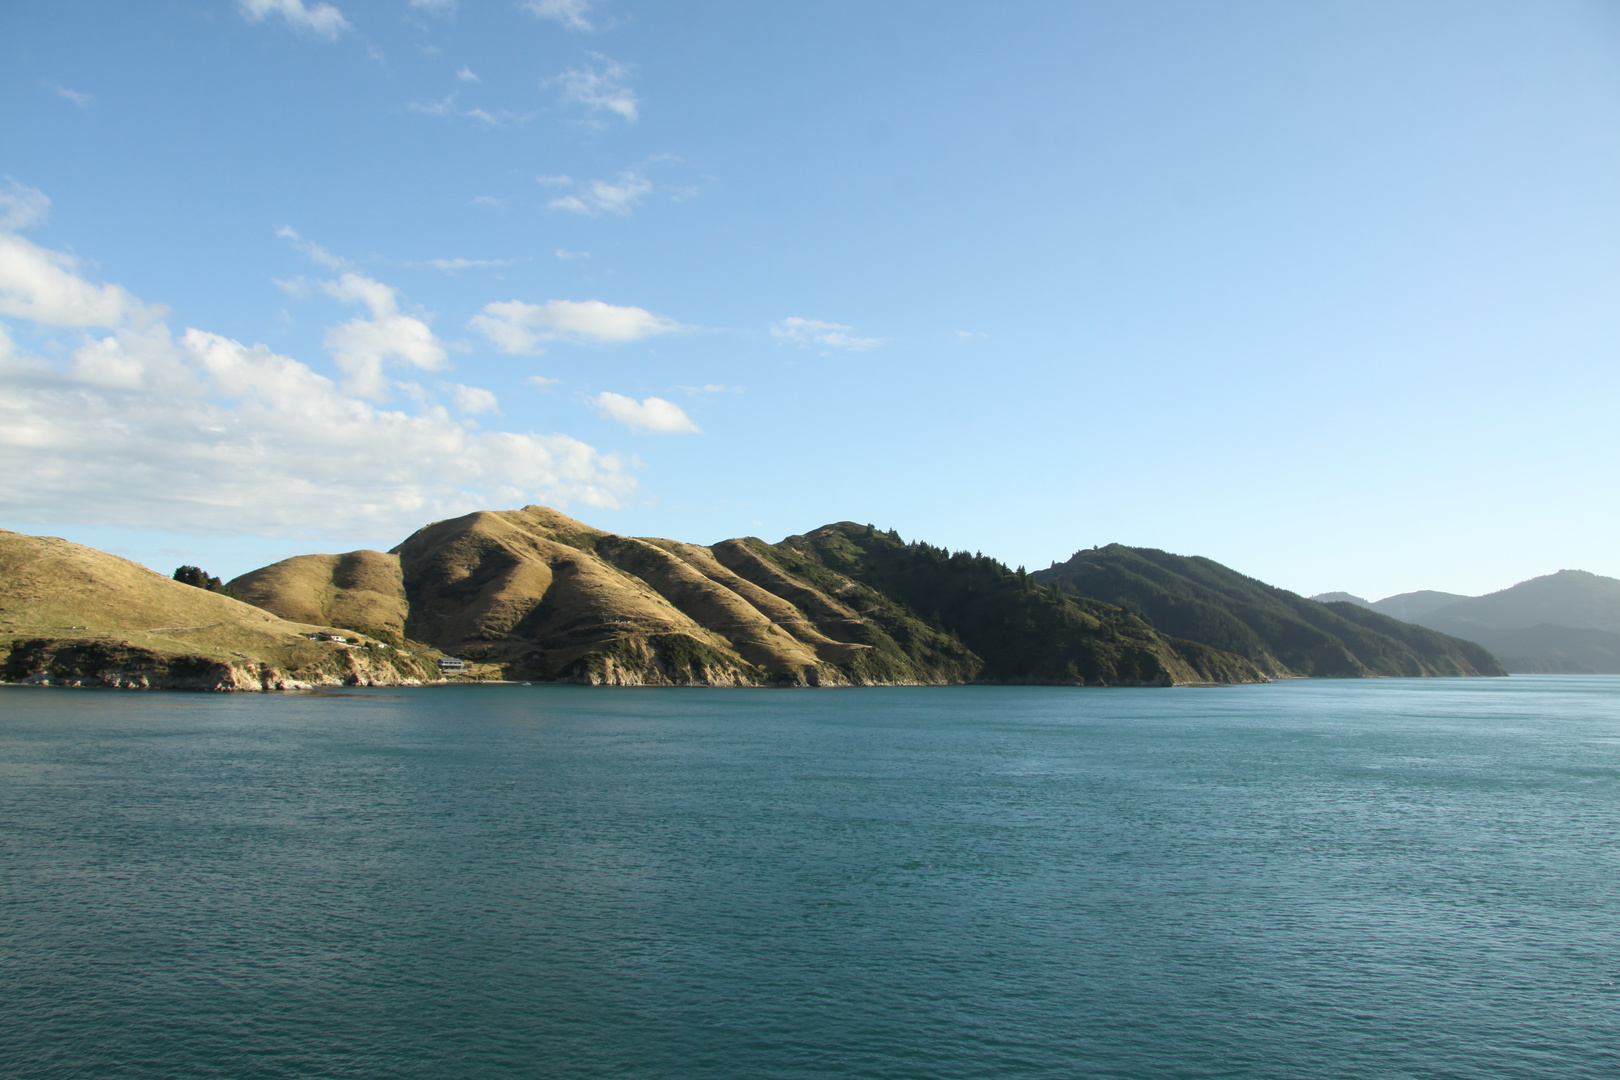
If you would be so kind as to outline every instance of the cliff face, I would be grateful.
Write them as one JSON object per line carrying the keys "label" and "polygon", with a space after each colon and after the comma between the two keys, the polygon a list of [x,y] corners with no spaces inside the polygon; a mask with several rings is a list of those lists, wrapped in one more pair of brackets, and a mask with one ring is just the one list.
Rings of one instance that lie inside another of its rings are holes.
{"label": "cliff face", "polygon": [[[228,690],[296,689],[324,685],[411,685],[439,678],[429,662],[410,653],[338,628],[335,624],[292,622],[241,601],[176,582],[125,559],[56,538],[36,537],[0,530],[0,681],[55,685]],[[350,638],[354,644],[310,640],[309,635],[325,632]]]}
{"label": "cliff face", "polygon": [[[1165,638],[1142,620],[1107,604],[1066,599],[988,560],[951,560],[938,551],[846,522],[774,545],[749,537],[708,546],[608,534],[541,506],[476,514],[424,527],[385,557],[371,552],[290,560],[230,583],[283,618],[319,616],[341,624],[339,571],[366,555],[374,584],[387,578],[384,558],[398,559],[400,592],[371,588],[403,611],[403,636],[516,679],[571,681],[596,685],[817,686],[1023,682],[1056,684],[1147,685],[1264,679],[1251,663],[1216,650]],[[945,609],[933,601],[953,588],[960,595]]]}

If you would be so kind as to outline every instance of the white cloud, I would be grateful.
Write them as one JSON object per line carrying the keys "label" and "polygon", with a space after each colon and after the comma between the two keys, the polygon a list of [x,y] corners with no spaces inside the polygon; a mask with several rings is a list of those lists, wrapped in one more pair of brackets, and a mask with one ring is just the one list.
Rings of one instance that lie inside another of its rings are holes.
{"label": "white cloud", "polygon": [[480,78],[474,73],[467,66],[463,66],[457,73],[457,78],[462,81],[477,83],[481,82]]}
{"label": "white cloud", "polygon": [[472,415],[484,412],[498,412],[498,401],[496,395],[486,389],[453,383],[450,387],[456,410],[465,415]]}
{"label": "white cloud", "polygon": [[592,31],[592,25],[586,17],[592,5],[592,0],[526,0],[522,7],[538,17],[555,20],[569,29],[579,31]]}
{"label": "white cloud", "polygon": [[400,314],[394,290],[380,282],[349,271],[336,282],[322,282],[325,292],[343,301],[364,303],[370,309],[371,318],[357,318],[327,331],[324,342],[338,367],[349,376],[343,390],[363,397],[380,400],[388,397],[388,385],[383,373],[384,364],[397,358],[425,371],[444,368],[447,352],[423,319]]}
{"label": "white cloud", "polygon": [[54,87],[57,94],[80,108],[86,108],[94,102],[94,98],[92,94],[80,92],[61,86]]}
{"label": "white cloud", "polygon": [[278,228],[276,234],[280,238],[287,240],[293,248],[317,264],[334,271],[342,271],[352,266],[351,260],[335,255],[315,242],[304,239],[296,230],[284,225]]}
{"label": "white cloud", "polygon": [[553,186],[569,186],[573,184],[573,179],[569,176],[565,174],[553,175],[545,175],[543,174],[536,177],[536,181],[542,185]]}
{"label": "white cloud", "polygon": [[[78,275],[78,261],[68,255],[41,248],[10,231],[0,233],[0,314],[28,319],[37,323],[61,327],[113,327],[136,322],[148,322],[163,317],[164,309],[143,304],[118,285],[90,283]],[[43,213],[38,207],[24,202],[21,208],[8,206],[8,215],[28,220],[28,214]]]}
{"label": "white cloud", "polygon": [[453,111],[456,94],[452,93],[443,100],[424,103],[414,101],[407,104],[407,108],[414,112],[434,116],[447,116]]}
{"label": "white cloud", "polygon": [[562,260],[569,261],[580,259],[588,259],[591,253],[587,251],[570,251],[559,248],[555,253],[557,258]]}
{"label": "white cloud", "polygon": [[258,22],[273,14],[279,15],[291,26],[309,31],[327,40],[334,40],[351,27],[339,9],[321,1],[307,7],[303,0],[239,0],[239,7],[250,21]]}
{"label": "white cloud", "polygon": [[551,200],[548,207],[589,216],[610,213],[626,216],[653,187],[651,181],[635,171],[627,171],[620,174],[616,180],[594,180],[582,183],[574,193]]}
{"label": "white cloud", "polygon": [[413,101],[406,104],[409,110],[420,114],[437,117],[458,116],[475,119],[494,127],[503,127],[509,124],[522,124],[532,117],[532,113],[517,113],[504,109],[492,113],[480,107],[462,109],[456,105],[457,92],[453,92],[443,99],[427,102]]}
{"label": "white cloud", "polygon": [[629,73],[626,67],[601,54],[591,54],[602,65],[589,64],[581,68],[569,69],[547,82],[561,85],[564,100],[583,106],[592,118],[603,113],[610,113],[632,123],[638,119],[638,99],[625,83]]}
{"label": "white cloud", "polygon": [[501,351],[513,354],[536,354],[543,351],[543,343],[553,341],[624,343],[687,329],[680,324],[639,307],[611,305],[601,301],[548,300],[542,305],[514,300],[487,304],[467,325],[487,337]]}
{"label": "white cloud", "polygon": [[535,375],[527,377],[526,383],[544,391],[549,391],[551,388],[560,383],[560,379],[556,378]]}
{"label": "white cloud", "polygon": [[[100,285],[72,276],[72,259],[45,251],[44,264],[74,279],[57,290],[69,300],[44,302],[29,278],[0,277],[0,309],[9,314],[44,312],[49,325],[104,325],[112,333],[83,343],[64,364],[20,354],[0,322],[0,504],[14,521],[93,524],[230,534],[364,538],[405,533],[427,522],[493,506],[538,502],[613,507],[636,488],[625,462],[567,436],[475,430],[427,400],[416,413],[385,410],[353,397],[297,360],[192,328],[176,339],[149,315],[164,309],[143,304],[115,285]],[[386,312],[392,292],[362,278],[333,285]],[[494,396],[474,387],[451,387],[458,408],[489,412]],[[63,310],[80,312],[73,320],[58,317]]]}
{"label": "white cloud", "polygon": [[0,230],[19,230],[43,222],[49,214],[50,200],[43,192],[19,183],[9,176],[5,176],[5,189],[0,189]]}
{"label": "white cloud", "polygon": [[677,404],[655,397],[648,397],[638,402],[633,398],[610,392],[604,392],[591,399],[601,415],[625,424],[634,430],[643,430],[656,433],[696,433],[700,430]]}
{"label": "white cloud", "polygon": [[516,259],[500,259],[476,260],[457,257],[432,259],[416,265],[420,265],[444,271],[456,271],[466,269],[498,268],[512,265],[516,263]]}
{"label": "white cloud", "polygon": [[884,343],[884,339],[854,336],[852,327],[845,325],[797,317],[789,317],[778,322],[769,329],[773,337],[807,347],[815,345],[858,351],[874,348]]}

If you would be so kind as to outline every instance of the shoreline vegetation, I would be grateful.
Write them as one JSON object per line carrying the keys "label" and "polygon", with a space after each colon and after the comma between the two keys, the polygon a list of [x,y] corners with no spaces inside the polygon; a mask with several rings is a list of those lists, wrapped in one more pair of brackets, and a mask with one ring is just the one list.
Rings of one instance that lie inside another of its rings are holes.
{"label": "shoreline vegetation", "polygon": [[846,521],[772,544],[749,536],[708,546],[608,534],[543,506],[478,512],[421,528],[392,551],[298,556],[221,583],[191,566],[176,581],[113,555],[67,541],[0,530],[0,682],[60,686],[227,691],[309,690],[322,687],[544,682],[607,686],[807,687],[969,685],[1208,686],[1297,677],[1469,676],[1506,674],[1481,646],[1344,604],[1323,605],[1246,578],[1214,563],[1114,545],[1103,550],[1113,570],[1097,578],[1097,549],[1036,575],[966,551],[954,552]]}

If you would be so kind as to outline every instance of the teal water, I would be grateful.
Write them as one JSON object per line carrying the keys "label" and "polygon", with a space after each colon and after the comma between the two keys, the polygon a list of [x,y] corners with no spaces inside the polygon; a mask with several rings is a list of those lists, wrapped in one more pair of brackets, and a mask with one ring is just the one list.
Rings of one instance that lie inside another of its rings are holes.
{"label": "teal water", "polygon": [[0,1077],[111,1077],[1118,1078],[1617,1077],[1620,1060],[1620,677],[1516,677],[1510,680],[1383,680],[1164,691],[983,688],[814,691],[641,691],[500,687],[276,697],[0,689]]}

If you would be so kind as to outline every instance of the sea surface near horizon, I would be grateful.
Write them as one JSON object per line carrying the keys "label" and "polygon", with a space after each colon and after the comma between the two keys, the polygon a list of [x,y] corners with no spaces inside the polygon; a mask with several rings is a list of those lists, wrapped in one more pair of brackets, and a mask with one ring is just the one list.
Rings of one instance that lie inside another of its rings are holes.
{"label": "sea surface near horizon", "polygon": [[1007,688],[669,691],[502,686],[275,696],[0,689],[0,1075],[17,1080],[66,1077],[747,1078],[1617,1077],[1620,1069],[1620,677],[1525,677],[1489,680],[1372,680],[1173,690]]}

